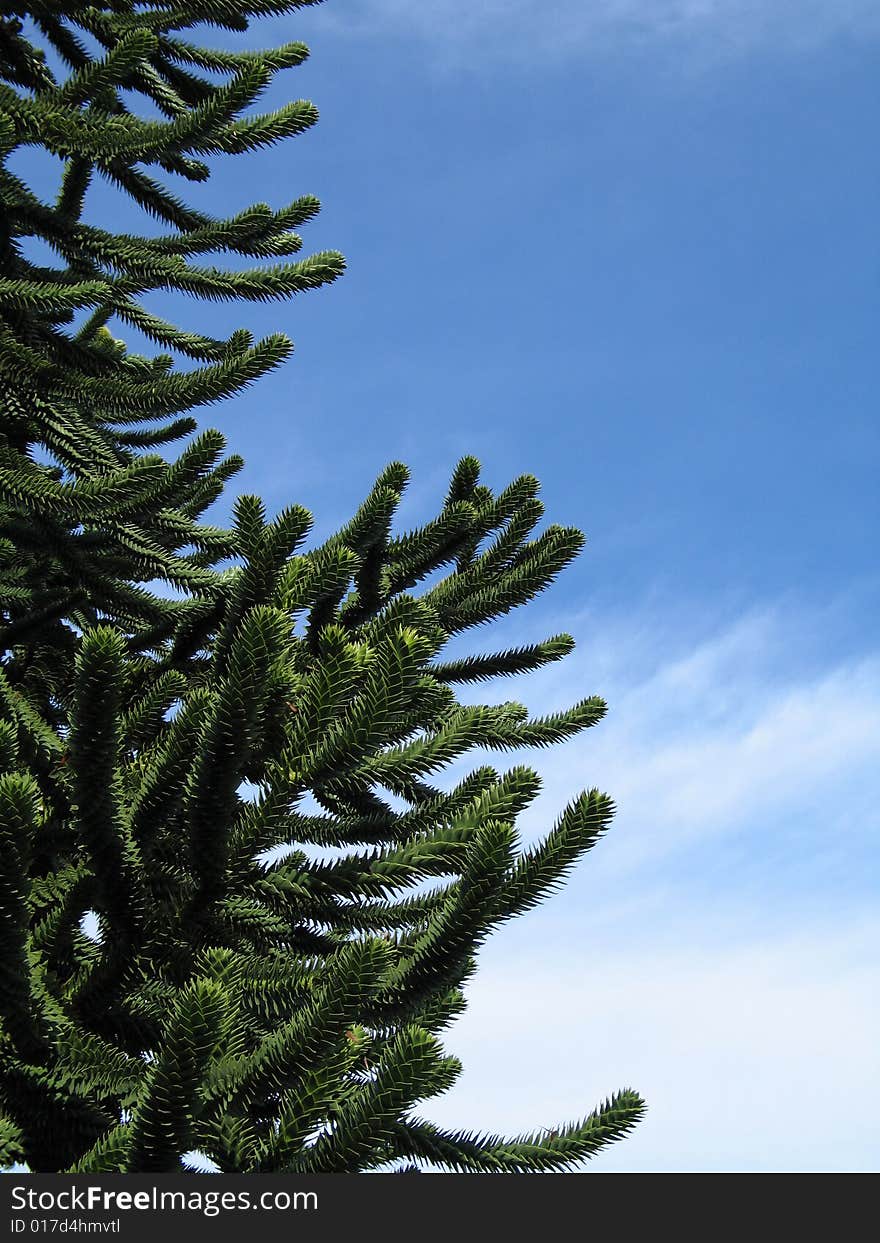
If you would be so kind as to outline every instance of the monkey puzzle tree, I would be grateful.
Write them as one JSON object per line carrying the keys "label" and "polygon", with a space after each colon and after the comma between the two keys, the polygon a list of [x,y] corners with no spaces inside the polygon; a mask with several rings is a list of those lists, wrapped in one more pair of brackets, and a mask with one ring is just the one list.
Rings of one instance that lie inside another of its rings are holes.
{"label": "monkey puzzle tree", "polygon": [[[296,505],[269,521],[255,497],[240,497],[230,531],[199,522],[238,464],[208,432],[170,463],[143,451],[193,431],[190,409],[241,388],[287,352],[282,337],[254,345],[243,332],[219,342],[180,330],[145,311],[139,297],[154,288],[255,298],[284,295],[330,280],[342,267],[338,255],[225,274],[189,261],[205,251],[284,257],[300,246],[291,231],[316,210],[311,198],[276,213],[259,206],[223,222],[190,210],[140,166],[197,179],[208,174],[200,156],[247,151],[312,124],[312,105],[292,104],[267,117],[241,117],[275,71],[303,60],[301,44],[266,53],[215,52],[181,41],[178,32],[201,22],[243,30],[249,17],[302,7],[298,0],[76,3],[14,5],[0,32],[5,155],[35,143],[65,161],[59,200],[45,205],[3,158],[0,183],[6,209],[0,261],[0,537],[0,594],[5,646],[0,685],[0,1161],[24,1160],[32,1170],[176,1170],[196,1148],[226,1171],[359,1171],[401,1161],[491,1171],[567,1168],[626,1132],[642,1113],[640,1098],[625,1091],[577,1125],[518,1139],[448,1132],[415,1116],[416,1104],[448,1088],[459,1066],[442,1051],[438,1034],[460,1011],[477,950],[492,929],[541,900],[606,829],[613,805],[595,790],[574,801],[541,844],[521,851],[514,826],[541,784],[533,770],[478,768],[451,787],[441,774],[469,752],[549,745],[599,721],[605,705],[591,697],[569,711],[535,721],[519,704],[462,705],[455,687],[536,668],[570,651],[568,636],[493,655],[443,656],[447,641],[534,598],[579,551],[580,533],[554,526],[534,536],[543,513],[534,478],[522,477],[497,496],[480,484],[475,460],[461,462],[436,520],[406,535],[391,530],[407,471],[389,466],[352,522],[320,547],[304,550],[311,517]],[[114,234],[83,223],[85,189],[93,175],[104,175],[172,229],[160,239]],[[176,372],[169,358],[131,356],[106,328],[119,321],[199,364]],[[42,268],[28,248],[34,237],[54,248],[61,265]],[[130,110],[139,91],[166,119],[140,120]],[[177,586],[174,601],[147,590],[154,578]],[[41,31],[51,58],[35,49],[33,27]]]}

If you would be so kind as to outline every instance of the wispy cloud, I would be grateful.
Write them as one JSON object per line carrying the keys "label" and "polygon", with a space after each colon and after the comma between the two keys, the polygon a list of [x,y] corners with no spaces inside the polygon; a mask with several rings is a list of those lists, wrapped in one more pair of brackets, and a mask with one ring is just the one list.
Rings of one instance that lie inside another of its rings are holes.
{"label": "wispy cloud", "polygon": [[583,861],[564,892],[490,941],[470,993],[470,1009],[451,1035],[450,1046],[464,1058],[465,1074],[453,1092],[430,1112],[439,1121],[511,1131],[552,1123],[582,1112],[614,1088],[635,1085],[650,1102],[650,1114],[637,1135],[590,1167],[639,1170],[867,1169],[873,1159],[870,1121],[880,1107],[876,1062],[880,1015],[876,948],[880,926],[876,876],[880,844],[880,660],[868,653],[832,661],[834,613],[786,606],[736,618],[720,629],[663,625],[662,616],[642,613],[638,627],[597,617],[568,628],[599,637],[599,643],[516,688],[535,710],[552,710],[582,693],[602,691],[612,708],[601,726],[536,760],[546,785],[528,825],[537,834],[583,786],[598,785],[614,794],[620,810],[608,837]]}
{"label": "wispy cloud", "polygon": [[555,711],[583,695],[600,692],[609,702],[609,715],[599,726],[536,758],[545,785],[541,798],[523,821],[527,831],[540,832],[561,807],[583,788],[596,785],[612,794],[619,809],[614,829],[590,866],[609,876],[638,869],[723,836],[757,835],[764,841],[797,818],[800,843],[815,851],[850,849],[855,837],[880,831],[880,819],[874,809],[880,795],[880,659],[871,652],[831,663],[820,648],[833,642],[833,615],[790,606],[750,613],[708,632],[693,620],[691,629],[676,630],[677,619],[643,615],[637,628],[618,618],[581,619],[567,626],[585,637],[580,649],[561,664],[504,686],[504,697],[522,697],[534,712]]}
{"label": "wispy cloud", "polygon": [[[879,794],[877,773],[880,768],[880,659],[871,656],[812,670],[786,668],[786,643],[797,644],[797,618],[769,613],[746,618],[627,685],[625,670],[611,666],[598,678],[611,707],[607,723],[549,758],[543,769],[549,798],[558,799],[581,778],[610,789],[619,805],[625,840],[613,854],[617,864],[644,862],[720,833],[765,834],[768,825],[801,815],[805,832],[814,825],[818,842],[858,805],[860,813],[869,788]],[[568,676],[587,686],[587,675],[573,667]],[[846,837],[859,830],[852,822]],[[839,799],[846,790],[846,807]]]}
{"label": "wispy cloud", "polygon": [[566,958],[537,951],[516,960],[491,954],[473,989],[470,1008],[447,1042],[466,1067],[456,1088],[427,1111],[439,1123],[517,1133],[580,1116],[612,1090],[634,1085],[648,1101],[649,1113],[634,1134],[590,1163],[589,1169],[635,1171],[842,1171],[875,1169],[880,1085],[876,1061],[880,1029],[880,973],[876,955],[880,918],[803,931],[777,941],[705,948],[696,920],[678,945],[655,949],[646,943],[620,954],[600,943],[588,957],[572,948]]}
{"label": "wispy cloud", "polygon": [[483,64],[498,59],[542,61],[605,53],[611,47],[656,45],[658,41],[680,50],[684,46],[699,48],[701,56],[724,57],[760,46],[805,51],[839,37],[876,36],[880,31],[880,11],[874,0],[592,0],[484,0],[478,5],[462,5],[456,0],[425,0],[417,5],[408,0],[337,0],[320,13],[319,21],[362,38],[370,34],[411,36],[425,41],[435,58],[469,64]]}

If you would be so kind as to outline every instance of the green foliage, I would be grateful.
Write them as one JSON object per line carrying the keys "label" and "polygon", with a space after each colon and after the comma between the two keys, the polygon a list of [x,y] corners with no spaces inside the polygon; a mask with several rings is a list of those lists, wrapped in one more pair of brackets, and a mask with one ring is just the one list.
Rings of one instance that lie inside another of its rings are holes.
{"label": "green foliage", "polygon": [[[242,153],[305,131],[318,119],[314,106],[301,100],[266,115],[248,111],[278,73],[301,64],[309,53],[299,42],[265,52],[220,52],[187,43],[180,35],[200,23],[243,31],[250,16],[290,11],[306,3],[86,4],[38,1],[5,6],[0,23],[0,579],[3,641],[9,646],[41,639],[47,654],[72,659],[69,631],[109,619],[128,629],[136,620],[158,625],[174,616],[167,589],[208,600],[217,599],[217,578],[206,571],[232,554],[228,534],[198,521],[241,462],[224,456],[224,438],[211,430],[200,435],[173,464],[138,450],[159,448],[195,430],[190,410],[236,393],[287,357],[292,345],[279,333],[257,342],[243,329],[220,341],[177,327],[144,307],[144,296],[177,291],[200,299],[262,301],[281,298],[331,282],[345,266],[336,252],[301,258],[299,229],[319,211],[311,195],[276,209],[258,203],[225,220],[188,206],[167,186],[168,177],[200,183],[211,171],[200,157]],[[164,227],[159,234],[114,233],[88,220],[88,189],[97,178],[107,182]],[[61,169],[57,196],[45,199],[28,185],[20,156],[34,147]],[[161,351],[153,358],[130,353],[109,328],[135,330]],[[210,253],[231,256],[231,267],[218,268],[198,261]],[[241,260],[270,262],[242,267]]]}
{"label": "green foliage", "polygon": [[[217,52],[186,43],[179,34],[201,22],[243,31],[251,16],[290,11],[312,1],[223,5],[192,2],[182,5],[126,3],[101,5],[33,2],[6,6],[0,28],[0,190],[5,215],[0,241],[0,381],[20,393],[99,409],[102,421],[140,421],[186,410],[241,389],[287,355],[291,344],[280,334],[254,344],[245,331],[217,341],[180,328],[146,311],[138,299],[152,291],[184,292],[207,299],[279,299],[332,281],[343,269],[342,257],[332,252],[290,261],[302,249],[297,229],[317,213],[318,201],[306,196],[276,210],[259,203],[226,220],[185,205],[161,180],[170,174],[191,182],[205,181],[211,170],[201,157],[245,153],[306,131],[318,118],[313,104],[298,100],[268,114],[246,114],[278,72],[303,62],[308,50],[296,42],[266,53]],[[156,237],[112,232],[83,220],[88,187],[97,176],[119,189],[170,231]],[[64,162],[56,200],[45,202],[14,172],[11,156],[32,146]],[[170,359],[132,357],[105,329],[111,319],[138,330],[150,340],[202,365],[169,375]],[[264,267],[221,269],[192,262],[210,251],[275,261]],[[30,257],[35,239],[51,249],[58,261],[48,268]],[[39,31],[49,54],[31,41],[32,27]],[[91,312],[77,326],[77,312]]]}
{"label": "green foliage", "polygon": [[[10,768],[2,791],[4,839],[31,845],[6,852],[8,894],[2,1102],[31,1167],[87,1171],[172,1170],[196,1147],[227,1171],[355,1171],[403,1159],[439,1161],[445,1167],[491,1170],[564,1168],[626,1132],[641,1114],[641,1101],[627,1092],[549,1141],[448,1134],[413,1117],[415,1106],[453,1083],[459,1065],[443,1054],[438,1035],[458,1011],[479,947],[495,927],[544,898],[603,833],[614,810],[608,797],[591,790],[567,808],[543,842],[524,850],[517,845],[516,821],[541,789],[538,774],[521,766],[501,774],[483,767],[451,786],[438,778],[474,749],[500,752],[551,744],[597,723],[605,706],[593,697],[551,717],[533,719],[517,703],[460,704],[440,652],[461,626],[461,601],[475,627],[508,610],[512,595],[534,594],[559,570],[561,544],[574,556],[578,537],[511,539],[505,558],[484,555],[515,528],[520,511],[479,487],[470,462],[471,487],[420,532],[393,538],[389,527],[407,475],[398,465],[385,475],[353,522],[319,548],[298,550],[309,517],[294,509],[269,522],[255,498],[240,499],[234,535],[240,562],[223,577],[225,616],[202,638],[198,677],[174,634],[159,641],[99,625],[81,635],[73,678],[59,703],[52,764],[34,772],[26,758],[42,753],[18,704],[37,710],[24,685],[10,681],[4,716]],[[484,670],[513,675],[566,654],[572,643],[564,638],[487,659]],[[400,558],[421,543],[432,546],[419,571],[420,591],[394,589]],[[36,1087],[52,1139],[33,1131],[28,1114]],[[100,941],[85,938],[79,925],[89,909],[97,914]],[[63,1121],[73,1098],[82,1120],[74,1130]],[[438,559],[452,569],[426,584]],[[518,481],[515,495],[534,495],[534,483]]]}

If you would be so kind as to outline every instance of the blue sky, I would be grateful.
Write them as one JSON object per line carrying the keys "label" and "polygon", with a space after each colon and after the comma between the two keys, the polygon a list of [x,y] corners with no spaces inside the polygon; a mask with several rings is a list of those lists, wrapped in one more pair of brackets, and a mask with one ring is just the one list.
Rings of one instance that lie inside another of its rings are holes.
{"label": "blue sky", "polygon": [[[263,25],[246,37],[253,46],[299,37],[313,48],[310,63],[278,81],[269,99],[306,95],[321,108],[317,130],[270,152],[220,167],[203,198],[224,214],[259,198],[278,204],[307,191],[323,199],[322,216],[303,233],[309,249],[341,248],[350,266],[341,283],[289,305],[211,310],[215,326],[289,331],[298,346],[293,362],[243,396],[209,413],[249,463],[238,488],[260,492],[274,509],[295,499],[313,509],[322,532],[344,521],[388,459],[403,458],[414,473],[406,520],[430,516],[458,456],[476,452],[496,487],[525,470],[542,479],[549,520],[579,524],[590,536],[586,553],[547,596],[477,645],[569,629],[579,641],[574,657],[515,688],[536,712],[592,692],[609,699],[609,719],[588,735],[537,759],[546,788],[524,831],[538,833],[583,786],[607,788],[620,807],[617,823],[560,896],[493,938],[471,990],[471,1009],[449,1038],[466,1063],[460,1085],[426,1111],[447,1123],[517,1131],[580,1114],[619,1086],[639,1087],[651,1108],[638,1133],[592,1163],[593,1170],[867,1170],[877,1167],[878,1037],[880,654],[877,644],[878,421],[876,417],[880,175],[871,125],[880,97],[880,9],[869,0],[488,0],[467,9],[451,0],[332,0],[323,8]],[[96,211],[119,210],[99,193]]]}
{"label": "blue sky", "polygon": [[307,244],[342,248],[351,266],[342,282],[289,308],[260,310],[266,330],[284,324],[298,343],[292,364],[216,415],[249,463],[245,483],[277,505],[295,496],[328,528],[345,517],[388,458],[400,457],[414,469],[408,518],[429,515],[459,454],[476,452],[496,486],[525,469],[541,477],[549,519],[579,524],[590,536],[586,553],[546,597],[479,644],[570,629],[580,646],[569,662],[515,688],[538,711],[595,691],[610,701],[607,722],[554,754],[537,757],[546,789],[525,830],[538,833],[582,786],[608,789],[620,805],[615,826],[559,897],[497,935],[485,951],[467,1014],[450,1037],[466,1068],[459,1085],[428,1111],[442,1122],[518,1131],[573,1116],[625,1083],[639,1087],[651,1107],[639,1132],[592,1163],[593,1170],[876,1169],[877,1003],[880,657],[876,642],[878,494],[877,352],[880,172],[868,131],[880,97],[880,14],[874,4],[658,0],[483,3],[466,11],[449,0],[335,0],[276,26],[310,43],[313,59],[280,87],[316,100],[323,117],[314,133],[253,161],[253,182],[220,181],[224,194],[281,200],[308,189],[325,203]]}

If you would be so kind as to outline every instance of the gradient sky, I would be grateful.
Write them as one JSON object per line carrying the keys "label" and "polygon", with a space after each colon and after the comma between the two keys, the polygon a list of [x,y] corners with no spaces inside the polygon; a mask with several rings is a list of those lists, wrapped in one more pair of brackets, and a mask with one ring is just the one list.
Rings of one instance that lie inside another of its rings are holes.
{"label": "gradient sky", "polygon": [[[269,101],[302,94],[318,103],[323,120],[313,133],[257,156],[229,161],[200,196],[222,215],[262,198],[276,205],[309,191],[325,208],[303,234],[308,249],[341,248],[350,270],[334,287],[281,306],[179,310],[193,327],[289,331],[298,349],[286,368],[208,415],[249,462],[237,488],[261,493],[273,509],[296,499],[314,510],[321,533],[345,520],[389,458],[402,458],[414,471],[406,521],[429,517],[459,456],[476,452],[495,487],[526,470],[541,478],[549,520],[578,524],[590,535],[586,554],[541,601],[475,642],[485,648],[568,629],[579,642],[574,657],[515,688],[536,712],[597,692],[610,701],[606,723],[536,762],[546,789],[524,829],[537,834],[583,786],[607,788],[620,806],[616,824],[558,897],[499,933],[486,948],[467,1014],[448,1040],[466,1063],[459,1085],[425,1111],[445,1123],[517,1131],[580,1115],[613,1090],[631,1084],[647,1097],[650,1112],[638,1132],[590,1165],[595,1170],[866,1170],[878,1168],[878,761],[880,757],[880,650],[877,645],[878,421],[876,416],[880,177],[872,124],[880,103],[880,7],[872,0],[480,0],[330,0],[323,8],[262,25],[246,37],[252,46],[304,38],[313,59],[275,84]],[[99,190],[93,210],[119,213],[119,201]]]}

